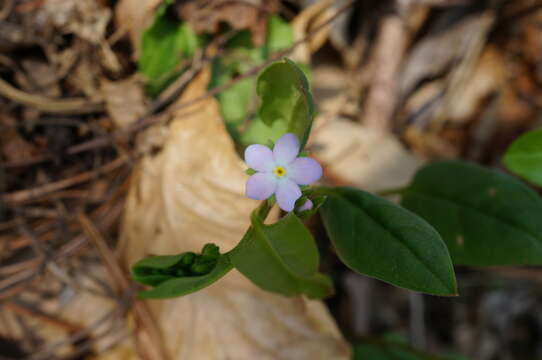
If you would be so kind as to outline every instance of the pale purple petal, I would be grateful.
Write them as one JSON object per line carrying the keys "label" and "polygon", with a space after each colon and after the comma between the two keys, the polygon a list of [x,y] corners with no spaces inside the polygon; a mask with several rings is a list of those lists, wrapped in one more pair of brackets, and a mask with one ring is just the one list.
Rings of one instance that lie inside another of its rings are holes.
{"label": "pale purple petal", "polygon": [[320,164],[312,158],[305,157],[301,157],[294,160],[288,167],[288,178],[298,184],[303,185],[307,185],[312,183],[318,180],[322,175],[322,168]]}
{"label": "pale purple petal", "polygon": [[276,194],[277,203],[281,209],[288,212],[293,210],[296,200],[301,197],[301,191],[298,185],[292,181],[285,179],[286,180],[279,181],[277,185]]}
{"label": "pale purple petal", "polygon": [[299,207],[298,211],[304,211],[309,210],[313,208],[313,202],[309,199],[307,199],[303,205]]}
{"label": "pale purple petal", "polygon": [[274,147],[273,152],[274,159],[277,164],[282,165],[286,165],[290,163],[295,159],[299,152],[300,148],[299,141],[295,135],[291,133],[287,133],[277,140]]}
{"label": "pale purple petal", "polygon": [[257,200],[263,200],[269,198],[275,191],[277,187],[277,181],[271,174],[265,173],[256,173],[249,178],[246,184],[246,189],[245,193],[247,197]]}
{"label": "pale purple petal", "polygon": [[249,167],[257,171],[266,172],[270,171],[274,163],[272,151],[267,147],[263,145],[258,144],[254,144],[247,147],[245,151],[245,161]]}

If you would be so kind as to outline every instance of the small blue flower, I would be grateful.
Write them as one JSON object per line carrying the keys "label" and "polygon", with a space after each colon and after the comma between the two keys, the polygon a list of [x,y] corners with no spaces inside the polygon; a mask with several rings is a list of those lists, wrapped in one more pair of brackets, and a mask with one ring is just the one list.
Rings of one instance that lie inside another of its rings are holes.
{"label": "small blue flower", "polygon": [[296,200],[302,195],[299,185],[308,185],[318,180],[322,175],[322,167],[313,159],[306,157],[297,157],[300,150],[300,142],[293,133],[287,133],[277,140],[272,152],[268,147],[258,144],[250,145],[245,151],[245,163],[257,172],[249,178],[246,185],[246,196],[256,200],[264,200],[275,194],[279,207],[285,211],[293,211]]}

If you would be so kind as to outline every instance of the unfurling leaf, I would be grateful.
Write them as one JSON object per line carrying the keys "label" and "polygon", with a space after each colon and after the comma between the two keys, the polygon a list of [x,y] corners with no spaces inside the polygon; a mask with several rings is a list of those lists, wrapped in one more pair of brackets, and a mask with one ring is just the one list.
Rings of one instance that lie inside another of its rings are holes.
{"label": "unfurling leaf", "polygon": [[168,256],[155,256],[146,258],[141,260],[134,265],[132,269],[132,278],[142,284],[154,286],[152,290],[144,291],[139,294],[139,298],[164,298],[182,296],[199,290],[211,284],[226,274],[232,267],[227,256],[219,254],[219,248],[213,244],[206,244],[203,248],[201,254],[196,254],[192,252],[186,252],[181,254]]}

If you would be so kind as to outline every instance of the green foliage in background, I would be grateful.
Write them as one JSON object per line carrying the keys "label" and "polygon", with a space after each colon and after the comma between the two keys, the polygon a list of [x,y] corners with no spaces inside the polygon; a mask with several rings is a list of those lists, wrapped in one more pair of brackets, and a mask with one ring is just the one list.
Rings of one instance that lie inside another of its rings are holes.
{"label": "green foliage in background", "polygon": [[201,43],[201,39],[194,33],[186,23],[181,22],[169,13],[168,10],[172,2],[171,0],[167,0],[162,3],[156,11],[152,25],[143,32],[141,40],[140,53],[138,61],[138,69],[144,75],[147,80],[147,89],[150,95],[155,97],[177,77],[183,71],[186,66],[182,66],[183,62],[190,60]]}
{"label": "green foliage in background", "polygon": [[518,180],[503,173],[472,164],[458,161],[444,161],[427,165],[417,173],[411,185],[403,191],[401,204],[422,217],[437,229],[447,244],[455,264],[477,265],[481,266],[521,264],[528,265],[542,264],[542,198],[534,191]]}
{"label": "green foliage in background", "polygon": [[507,151],[503,160],[508,169],[536,185],[542,186],[542,129],[537,129],[525,134],[513,142]]}

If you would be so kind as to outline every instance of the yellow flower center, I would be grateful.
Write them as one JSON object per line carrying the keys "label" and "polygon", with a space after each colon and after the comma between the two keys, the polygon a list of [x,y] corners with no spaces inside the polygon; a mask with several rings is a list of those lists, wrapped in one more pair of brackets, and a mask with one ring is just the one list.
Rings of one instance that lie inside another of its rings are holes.
{"label": "yellow flower center", "polygon": [[286,172],[284,168],[280,166],[279,166],[274,169],[274,174],[278,177],[282,177],[284,176]]}

